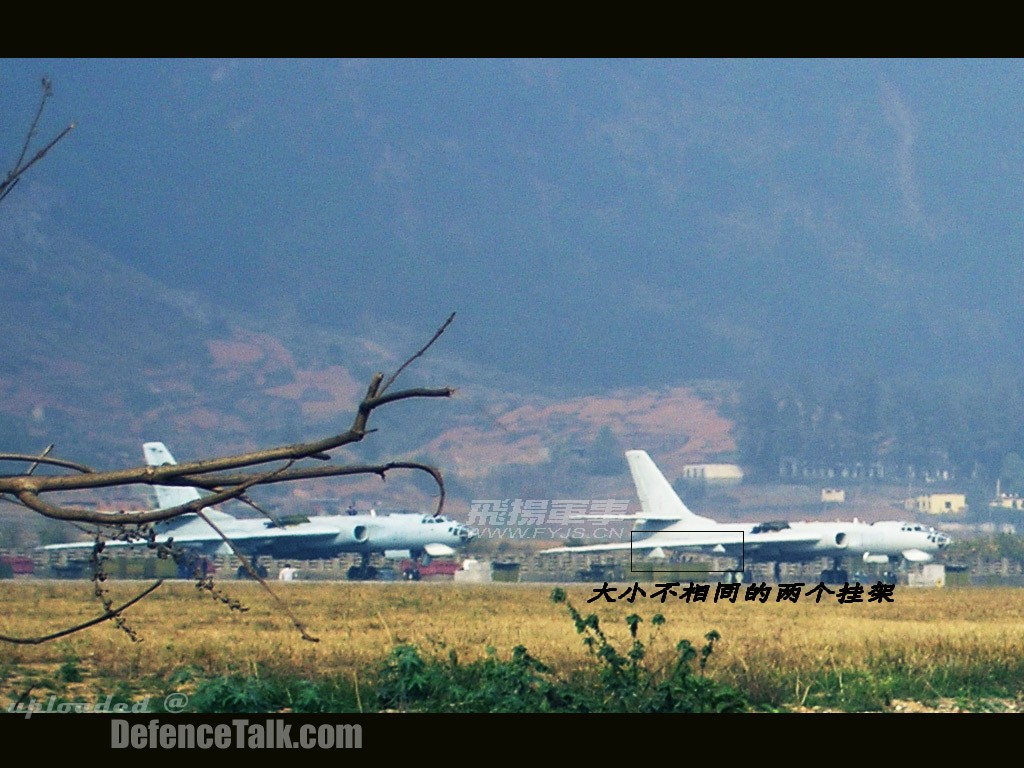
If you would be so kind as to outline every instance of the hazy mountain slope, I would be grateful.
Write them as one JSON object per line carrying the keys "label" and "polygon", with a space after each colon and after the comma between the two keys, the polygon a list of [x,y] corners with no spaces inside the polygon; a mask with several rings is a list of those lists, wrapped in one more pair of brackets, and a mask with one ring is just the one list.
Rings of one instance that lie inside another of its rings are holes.
{"label": "hazy mountain slope", "polygon": [[30,114],[38,68],[46,64],[58,90],[52,110],[80,122],[75,134],[35,176],[60,192],[59,225],[146,274],[273,323],[280,317],[363,337],[380,328],[433,328],[450,310],[459,310],[462,333],[449,350],[469,364],[518,375],[567,397],[641,383],[672,387],[697,378],[835,376],[872,368],[885,377],[964,375],[964,370],[1019,370],[1024,313],[1013,288],[1024,276],[1019,189],[1024,157],[1017,138],[1024,121],[1020,62],[980,60],[674,60],[282,60],[8,61],[0,71],[0,85],[29,90],[23,113]]}
{"label": "hazy mountain slope", "polygon": [[[348,426],[373,370],[393,371],[434,332],[397,331],[390,345],[301,324],[261,324],[240,313],[207,304],[194,294],[174,291],[84,243],[45,234],[45,207],[25,199],[0,211],[0,279],[10,288],[0,314],[6,332],[0,340],[0,438],[5,450],[37,451],[52,441],[58,454],[104,467],[141,462],[141,442],[156,439],[166,442],[181,460],[338,432]],[[372,423],[380,431],[340,456],[365,460],[414,456],[439,464],[449,477],[453,505],[464,511],[469,498],[593,493],[608,488],[631,497],[621,451],[631,447],[648,448],[663,461],[667,472],[678,474],[683,463],[730,455],[735,450],[730,422],[717,409],[733,407],[731,386],[709,382],[699,389],[638,387],[601,396],[559,399],[528,391],[523,380],[466,364],[447,350],[449,337],[459,337],[458,317],[445,336],[398,381],[410,385],[457,386],[453,400],[402,403],[380,411]],[[433,488],[419,479],[396,478],[385,485],[372,478],[351,483],[311,483],[296,491],[298,501],[332,498],[423,507],[430,505]]]}

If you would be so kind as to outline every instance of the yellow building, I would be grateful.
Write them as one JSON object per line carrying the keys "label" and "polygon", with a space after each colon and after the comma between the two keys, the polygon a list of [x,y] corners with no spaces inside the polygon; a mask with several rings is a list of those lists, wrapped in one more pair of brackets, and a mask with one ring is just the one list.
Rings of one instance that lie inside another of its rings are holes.
{"label": "yellow building", "polygon": [[967,510],[966,498],[965,494],[951,493],[933,493],[906,500],[903,505],[907,511],[933,515],[954,514],[962,513]]}
{"label": "yellow building", "polygon": [[1016,495],[1004,494],[1000,494],[998,498],[988,503],[990,508],[998,508],[1020,511],[1024,510],[1024,498]]}
{"label": "yellow building", "polygon": [[721,484],[725,485],[741,483],[745,474],[737,464],[695,464],[693,465],[685,465],[683,469],[683,479],[690,483],[703,482],[711,484]]}

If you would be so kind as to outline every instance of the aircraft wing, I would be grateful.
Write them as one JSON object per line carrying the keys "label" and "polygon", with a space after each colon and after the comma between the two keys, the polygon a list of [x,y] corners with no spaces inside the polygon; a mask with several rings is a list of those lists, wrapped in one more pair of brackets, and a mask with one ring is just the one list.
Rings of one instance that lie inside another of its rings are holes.
{"label": "aircraft wing", "polygon": [[[339,535],[337,530],[311,530],[300,528],[272,528],[258,530],[234,531],[228,529],[223,532],[232,542],[250,545],[271,545],[276,542],[287,542],[292,545],[317,544],[334,540]],[[211,529],[207,531],[184,533],[176,535],[160,535],[155,538],[157,543],[166,543],[171,540],[176,544],[186,547],[203,550],[215,550],[225,543],[218,533]],[[41,548],[48,551],[93,549],[95,543],[91,541],[48,545]],[[145,547],[148,541],[140,539],[132,542],[120,540],[107,540],[103,548]]]}
{"label": "aircraft wing", "polygon": [[820,535],[789,530],[782,530],[759,533],[747,533],[741,537],[741,531],[710,532],[701,536],[691,535],[673,540],[661,532],[649,538],[631,542],[616,542],[606,544],[558,547],[541,551],[541,554],[598,552],[663,549],[668,550],[684,549],[691,550],[707,550],[715,554],[738,554],[745,546],[748,551],[755,551],[760,548],[785,545],[811,544],[820,540]]}
{"label": "aircraft wing", "polygon": [[[54,544],[37,547],[38,550],[53,551],[63,551],[68,550],[91,549],[95,546],[93,541],[87,542],[77,542]],[[112,541],[106,541],[103,547],[145,546],[146,542],[143,539],[136,542]]]}
{"label": "aircraft wing", "polygon": [[749,551],[778,546],[810,545],[820,542],[822,537],[820,533],[809,532],[805,533],[797,530],[785,529],[777,531],[768,531],[757,533],[747,533],[745,539],[745,545]]}
{"label": "aircraft wing", "polygon": [[630,550],[632,545],[628,542],[617,542],[608,544],[592,545],[568,546],[541,550],[539,554],[576,553],[617,551]]}
{"label": "aircraft wing", "polygon": [[674,515],[656,514],[652,515],[640,513],[622,513],[620,514],[592,514],[570,515],[570,519],[579,520],[639,520],[676,521],[686,519],[678,515]]}

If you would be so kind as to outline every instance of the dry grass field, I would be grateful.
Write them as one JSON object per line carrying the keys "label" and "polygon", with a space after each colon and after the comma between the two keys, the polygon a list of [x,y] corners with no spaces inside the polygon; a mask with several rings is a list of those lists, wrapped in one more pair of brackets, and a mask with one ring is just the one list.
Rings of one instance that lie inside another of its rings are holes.
{"label": "dry grass field", "polygon": [[[169,582],[125,614],[142,641],[135,642],[108,622],[68,637],[36,646],[0,643],[0,703],[7,707],[31,687],[34,695],[101,696],[118,686],[137,695],[166,692],[176,679],[195,681],[227,675],[283,676],[363,682],[398,643],[415,643],[425,656],[446,657],[453,648],[464,662],[485,657],[489,648],[503,659],[519,644],[562,675],[594,664],[564,606],[551,602],[551,586],[519,584],[389,583],[385,584],[307,583],[272,584],[274,591],[319,642],[304,641],[290,619],[257,584],[228,582],[224,590],[249,608],[248,612],[233,611],[187,582]],[[645,619],[638,636],[648,645],[651,664],[667,662],[680,638],[701,647],[706,633],[716,629],[721,636],[707,665],[707,675],[742,689],[758,708],[908,709],[921,707],[981,710],[1016,710],[1024,703],[1024,589],[897,589],[892,603],[839,604],[831,597],[816,605],[810,596],[797,602],[752,602],[688,604],[670,596],[664,604],[649,597],[628,601],[586,603],[594,594],[591,584],[566,587],[569,600],[582,614],[597,613],[611,641],[624,651],[630,640],[625,617],[634,613]],[[96,616],[101,610],[88,582],[0,581],[0,635],[38,636]],[[140,591],[142,582],[112,582],[107,585],[116,604]],[[656,630],[648,619],[662,613],[666,623]]]}

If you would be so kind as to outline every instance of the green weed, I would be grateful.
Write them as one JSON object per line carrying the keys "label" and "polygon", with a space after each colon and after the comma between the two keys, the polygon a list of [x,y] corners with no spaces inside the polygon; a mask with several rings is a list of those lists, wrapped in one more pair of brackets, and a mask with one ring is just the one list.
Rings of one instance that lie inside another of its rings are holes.
{"label": "green weed", "polygon": [[297,677],[264,677],[232,675],[201,682],[188,700],[188,712],[245,713],[276,712],[290,711],[300,713],[352,712],[358,710],[356,697],[352,689],[341,681],[329,679],[318,681]]}

